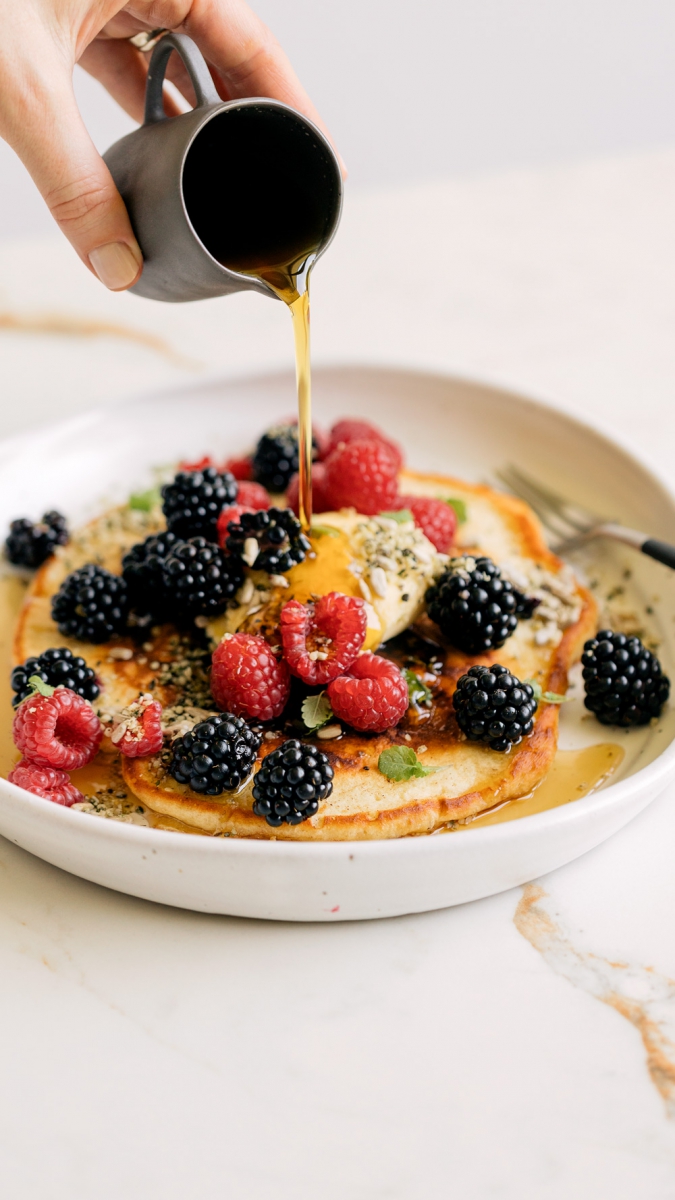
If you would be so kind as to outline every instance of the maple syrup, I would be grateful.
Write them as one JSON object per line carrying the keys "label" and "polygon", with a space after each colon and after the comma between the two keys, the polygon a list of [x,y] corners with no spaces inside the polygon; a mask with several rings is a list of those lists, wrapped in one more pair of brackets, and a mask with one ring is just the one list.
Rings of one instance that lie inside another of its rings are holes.
{"label": "maple syrup", "polygon": [[[309,275],[318,253],[329,237],[339,199],[334,164],[322,143],[286,111],[252,105],[220,113],[201,130],[186,156],[182,182],[186,211],[196,233],[210,254],[227,269],[263,280],[288,306],[293,319],[298,400],[299,516],[304,531],[310,528],[312,512],[311,470],[312,459],[310,346],[309,337]],[[236,174],[236,186],[229,185],[228,178]]]}
{"label": "maple syrup", "polygon": [[611,743],[601,743],[578,750],[558,750],[548,775],[527,796],[508,801],[464,822],[453,823],[452,830],[464,830],[497,824],[542,812],[564,805],[596,791],[619,767],[624,757],[624,751],[621,746]]}

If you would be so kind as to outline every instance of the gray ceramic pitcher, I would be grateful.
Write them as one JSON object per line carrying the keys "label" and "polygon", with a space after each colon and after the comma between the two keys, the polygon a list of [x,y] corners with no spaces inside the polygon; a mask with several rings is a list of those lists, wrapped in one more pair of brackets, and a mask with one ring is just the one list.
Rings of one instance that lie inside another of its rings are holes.
{"label": "gray ceramic pitcher", "polygon": [[[177,302],[208,298],[248,289],[276,298],[272,289],[249,273],[283,244],[290,262],[294,248],[313,240],[317,258],[331,241],[341,216],[342,180],[338,160],[328,140],[311,121],[286,105],[267,97],[221,102],[205,62],[195,43],[185,35],[167,34],[156,46],[149,65],[144,124],[109,148],[104,157],[126,205],[144,258],[144,269],[132,292],[152,299]],[[165,117],[162,90],[168,59],[174,49],[187,67],[197,98],[196,108],[174,118]]]}

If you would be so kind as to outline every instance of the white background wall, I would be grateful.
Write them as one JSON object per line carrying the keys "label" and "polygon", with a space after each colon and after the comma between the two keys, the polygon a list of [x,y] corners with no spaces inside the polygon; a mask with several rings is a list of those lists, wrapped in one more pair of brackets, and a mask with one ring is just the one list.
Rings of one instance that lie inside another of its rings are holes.
{"label": "white background wall", "polygon": [[[373,186],[546,163],[665,144],[675,138],[675,4],[668,0],[336,0],[253,0],[254,6],[278,36],[334,134],[349,167],[352,186]],[[51,224],[29,179],[9,149],[0,143],[0,226],[5,237],[51,229]],[[94,82],[78,71],[77,89],[85,119],[100,149],[131,128],[131,124]]]}

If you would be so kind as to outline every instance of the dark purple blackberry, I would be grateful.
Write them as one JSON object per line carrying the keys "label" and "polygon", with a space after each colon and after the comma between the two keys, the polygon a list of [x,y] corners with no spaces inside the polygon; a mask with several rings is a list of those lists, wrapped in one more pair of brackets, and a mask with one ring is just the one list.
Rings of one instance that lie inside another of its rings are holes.
{"label": "dark purple blackberry", "polygon": [[289,740],[281,747],[265,756],[255,777],[253,789],[253,811],[264,818],[269,826],[278,827],[285,822],[294,826],[316,814],[320,801],[328,797],[333,789],[333,770],[326,755],[311,745],[295,740]]}
{"label": "dark purple blackberry", "polygon": [[219,472],[212,466],[199,471],[179,472],[171,483],[163,486],[162,491],[163,502],[162,506],[168,529],[184,539],[200,536],[210,541],[217,542],[217,519],[223,508],[236,502],[237,482],[229,472]]}
{"label": "dark purple blackberry", "polygon": [[28,679],[36,675],[45,683],[53,687],[63,686],[75,692],[88,701],[93,701],[98,696],[100,691],[94,670],[87,665],[83,657],[74,656],[70,648],[49,648],[38,657],[28,658],[24,664],[15,668],[11,674],[11,686],[15,694],[12,701],[14,708],[33,691]]}
{"label": "dark purple blackberry", "polygon": [[65,517],[56,511],[50,511],[43,515],[41,522],[34,523],[24,518],[11,521],[9,534],[5,542],[6,557],[12,564],[34,569],[40,566],[53,554],[56,547],[67,543],[69,536]]}
{"label": "dark purple blackberry", "polygon": [[453,700],[457,721],[460,728],[470,740],[484,742],[493,750],[507,752],[533,730],[533,718],[537,705],[531,685],[522,683],[503,666],[496,664],[489,666],[474,666],[459,679]]}
{"label": "dark purple blackberry", "polygon": [[502,578],[499,567],[487,557],[453,559],[437,582],[428,589],[426,599],[428,615],[438,626],[453,646],[467,654],[478,654],[501,647],[516,629],[519,617],[530,617],[539,602],[524,595],[507,580]]}
{"label": "dark purple blackberry", "polygon": [[629,726],[646,724],[659,715],[670,694],[670,679],[663,674],[658,658],[643,646],[639,638],[604,630],[585,643],[582,659],[585,688],[585,706],[605,725]]}
{"label": "dark purple blackberry", "polygon": [[62,634],[85,642],[102,643],[125,631],[129,609],[129,600],[126,583],[121,577],[93,564],[87,564],[68,576],[52,599],[52,617]]}
{"label": "dark purple blackberry", "polygon": [[208,795],[216,795],[236,789],[250,774],[253,768],[261,741],[261,734],[254,730],[241,718],[228,713],[213,716],[195,726],[192,731],[177,739],[172,748],[172,756],[168,768],[171,775],[179,782],[187,785],[194,791]]}
{"label": "dark purple blackberry", "polygon": [[128,588],[131,605],[138,614],[150,614],[157,620],[165,620],[170,616],[171,604],[164,585],[163,573],[167,558],[180,540],[174,532],[166,531],[157,535],[150,536],[143,542],[132,547],[122,560],[122,573]]}
{"label": "dark purple blackberry", "polygon": [[175,619],[190,619],[200,615],[215,615],[222,612],[244,581],[244,569],[239,559],[225,553],[221,547],[200,537],[196,537],[188,540],[176,542],[164,561],[162,569],[162,580],[167,609]]}
{"label": "dark purple blackberry", "polygon": [[[232,522],[228,525],[229,535],[226,543],[229,553],[244,561],[256,570],[264,570],[272,574],[281,574],[287,572],[295,565],[303,561],[311,545],[302,532],[300,523],[291,510],[274,508],[242,514],[239,524]],[[250,542],[257,542],[258,554],[253,558],[254,547]]]}
{"label": "dark purple blackberry", "polygon": [[[276,426],[268,430],[261,438],[258,443],[252,459],[253,478],[273,493],[280,493],[287,490],[291,477],[299,470],[298,437],[297,425],[284,424]],[[313,438],[313,460],[318,456],[318,444]]]}

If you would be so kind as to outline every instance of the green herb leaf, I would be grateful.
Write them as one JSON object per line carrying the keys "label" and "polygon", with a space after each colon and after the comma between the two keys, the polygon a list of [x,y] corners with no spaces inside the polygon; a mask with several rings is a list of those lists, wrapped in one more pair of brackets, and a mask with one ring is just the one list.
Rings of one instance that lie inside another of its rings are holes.
{"label": "green herb leaf", "polygon": [[465,523],[467,519],[467,509],[466,502],[459,498],[442,497],[449,506],[453,508],[456,514],[458,523],[461,524]]}
{"label": "green herb leaf", "polygon": [[54,695],[55,688],[47,684],[38,675],[33,675],[29,677],[29,683],[33,690],[33,695],[39,693],[40,695],[48,697]]}
{"label": "green herb leaf", "polygon": [[541,685],[535,679],[529,679],[524,681],[531,686],[533,690],[534,696],[538,704],[541,703],[562,704],[570,701],[572,697],[548,691],[542,691]]}
{"label": "green herb leaf", "polygon": [[405,669],[404,674],[408,686],[410,703],[421,705],[431,706],[432,700],[432,693],[430,689],[413,670]]}
{"label": "green herb leaf", "polygon": [[407,523],[414,520],[412,512],[408,509],[402,509],[394,511],[389,511],[381,512],[378,516],[393,520],[398,523]]}
{"label": "green herb leaf", "polygon": [[414,750],[408,746],[394,745],[381,752],[378,761],[378,768],[381,773],[393,781],[407,781],[415,777],[423,777],[429,774],[434,769],[426,768],[420,763]]}
{"label": "green herb leaf", "polygon": [[318,524],[320,525],[312,525],[309,531],[310,537],[315,537],[328,536],[334,538],[339,538],[340,534],[340,531],[333,527]]}
{"label": "green herb leaf", "polygon": [[156,487],[141,493],[135,493],[130,496],[129,503],[129,508],[139,511],[148,512],[159,505],[161,500],[160,490]]}
{"label": "green herb leaf", "polygon": [[306,697],[302,704],[301,713],[305,726],[310,730],[316,730],[327,724],[334,716],[332,708],[326,692],[323,691],[317,694]]}

